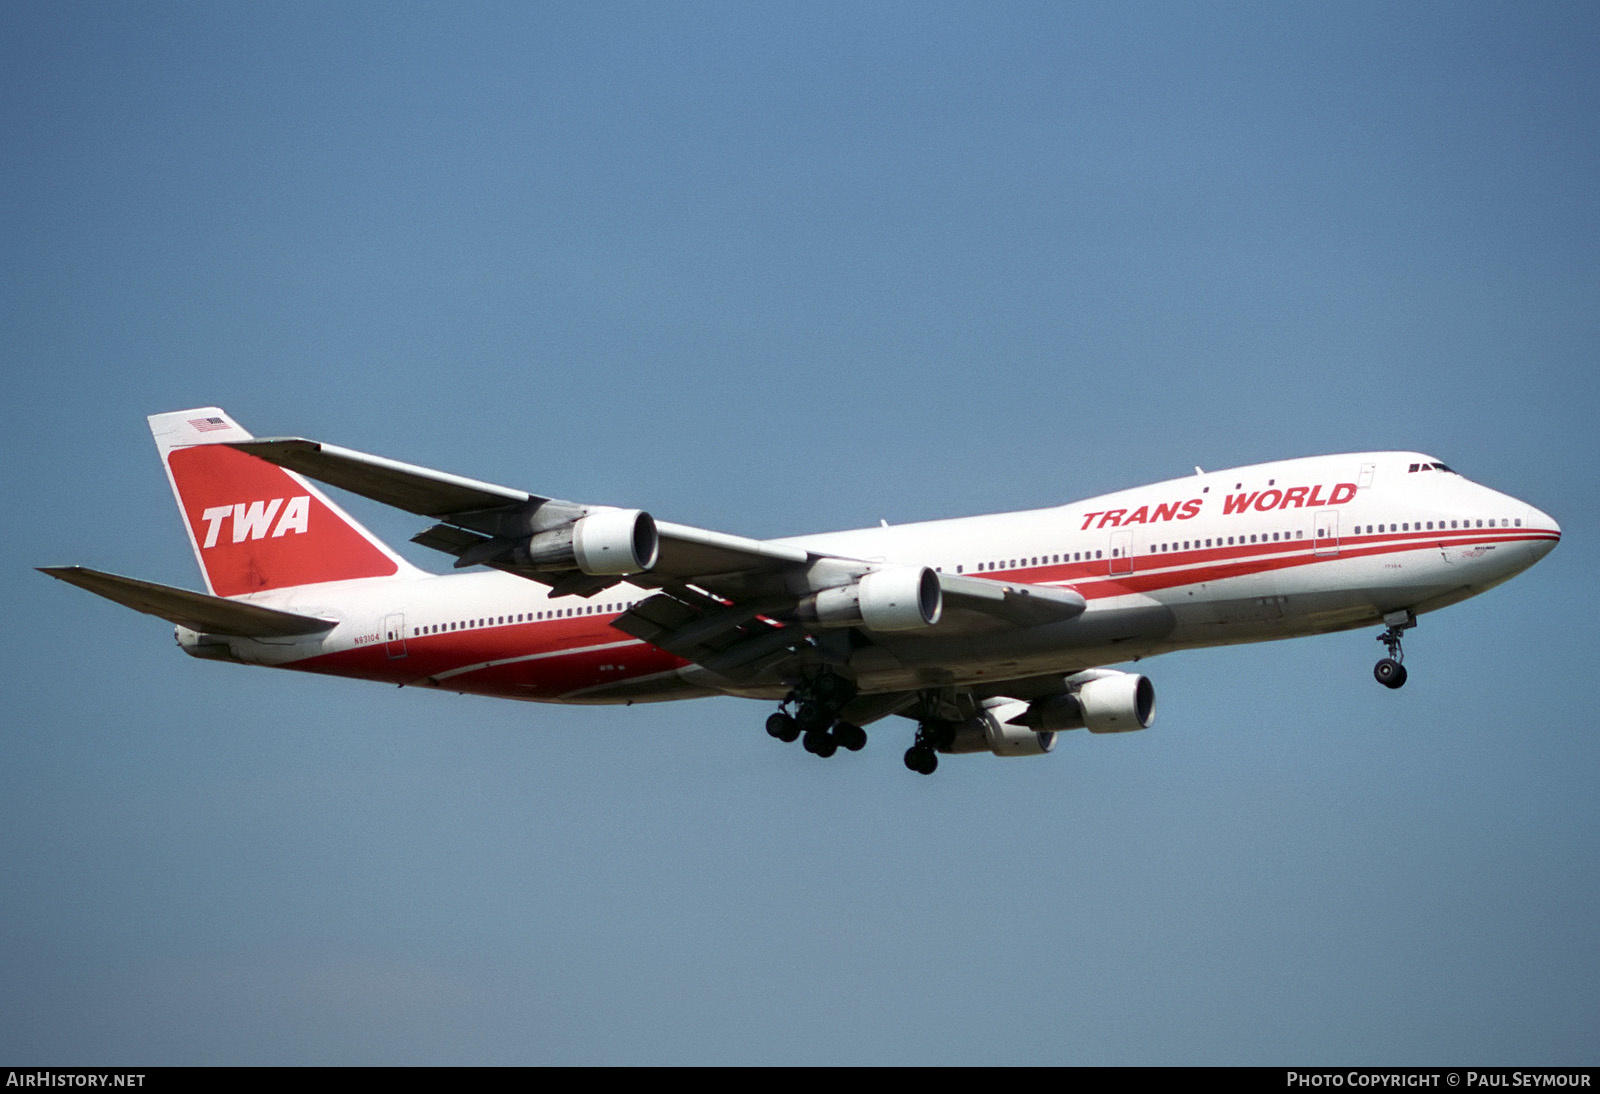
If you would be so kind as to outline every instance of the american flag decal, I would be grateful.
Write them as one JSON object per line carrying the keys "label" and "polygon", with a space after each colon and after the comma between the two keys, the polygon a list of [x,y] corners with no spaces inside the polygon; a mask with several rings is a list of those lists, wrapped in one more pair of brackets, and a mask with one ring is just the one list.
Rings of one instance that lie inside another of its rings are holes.
{"label": "american flag decal", "polygon": [[199,432],[213,431],[228,428],[228,424],[224,419],[217,417],[192,419],[187,422]]}

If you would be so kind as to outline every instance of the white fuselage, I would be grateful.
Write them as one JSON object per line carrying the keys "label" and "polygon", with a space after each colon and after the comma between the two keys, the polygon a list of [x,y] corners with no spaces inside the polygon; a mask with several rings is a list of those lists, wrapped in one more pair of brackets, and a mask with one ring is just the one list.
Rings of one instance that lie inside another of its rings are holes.
{"label": "white fuselage", "polygon": [[[1526,503],[1466,480],[1421,453],[1389,452],[1304,458],[1189,476],[1053,508],[794,537],[778,542],[873,563],[926,566],[955,575],[1075,589],[1089,604],[1076,619],[982,635],[941,635],[939,628],[882,635],[852,654],[849,668],[863,692],[991,682],[1078,670],[1183,648],[1274,639],[1375,624],[1396,613],[1421,613],[1449,605],[1501,583],[1543,557],[1560,538],[1555,521]],[[196,654],[468,692],[556,702],[633,702],[718,693],[781,697],[789,685],[778,679],[731,682],[611,628],[608,622],[653,591],[623,584],[586,598],[552,597],[544,586],[502,572],[327,582],[248,598],[263,604],[341,621],[331,632],[301,640],[204,639],[180,628],[180,641]]]}

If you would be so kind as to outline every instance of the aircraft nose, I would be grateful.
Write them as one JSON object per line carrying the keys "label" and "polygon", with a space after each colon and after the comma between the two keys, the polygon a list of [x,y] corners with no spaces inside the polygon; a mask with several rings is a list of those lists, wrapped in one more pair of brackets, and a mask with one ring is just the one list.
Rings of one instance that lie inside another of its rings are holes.
{"label": "aircraft nose", "polygon": [[1539,560],[1552,551],[1560,539],[1561,530],[1554,518],[1529,505],[1524,525],[1533,535],[1524,543],[1531,563]]}

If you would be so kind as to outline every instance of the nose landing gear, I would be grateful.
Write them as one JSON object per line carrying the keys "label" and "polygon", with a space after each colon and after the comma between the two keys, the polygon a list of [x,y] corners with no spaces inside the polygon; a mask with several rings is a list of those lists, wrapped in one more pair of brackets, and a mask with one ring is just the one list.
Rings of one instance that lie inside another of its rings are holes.
{"label": "nose landing gear", "polygon": [[1378,661],[1374,668],[1374,676],[1379,683],[1391,689],[1398,689],[1406,682],[1408,674],[1403,664],[1402,632],[1417,625],[1414,613],[1407,611],[1386,614],[1383,621],[1389,626],[1377,639],[1386,646],[1388,656]]}

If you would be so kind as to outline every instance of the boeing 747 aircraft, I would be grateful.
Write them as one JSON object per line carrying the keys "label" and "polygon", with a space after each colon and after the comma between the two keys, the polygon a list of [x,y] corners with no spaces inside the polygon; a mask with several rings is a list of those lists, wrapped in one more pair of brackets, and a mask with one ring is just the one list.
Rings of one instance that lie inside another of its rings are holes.
{"label": "boeing 747 aircraft", "polygon": [[[727,694],[776,702],[766,732],[823,757],[865,746],[867,725],[896,714],[916,723],[905,766],[928,775],[942,754],[1044,755],[1062,731],[1127,732],[1152,725],[1155,689],[1146,676],[1105,667],[1177,650],[1381,626],[1385,653],[1374,673],[1390,689],[1406,682],[1401,636],[1420,616],[1490,589],[1539,561],[1561,538],[1557,522],[1531,505],[1467,480],[1427,454],[1379,452],[1301,458],[1185,477],[1053,508],[762,541],[658,520],[646,512],[549,498],[305,439],[255,439],[217,407],[156,414],[149,421],[208,590],[203,594],[71,565],[42,572],[177,625],[177,642],[191,656],[548,703],[627,704]],[[456,574],[432,575],[413,566],[351,518],[309,480],[326,483],[433,520],[413,541],[453,556]]]}

